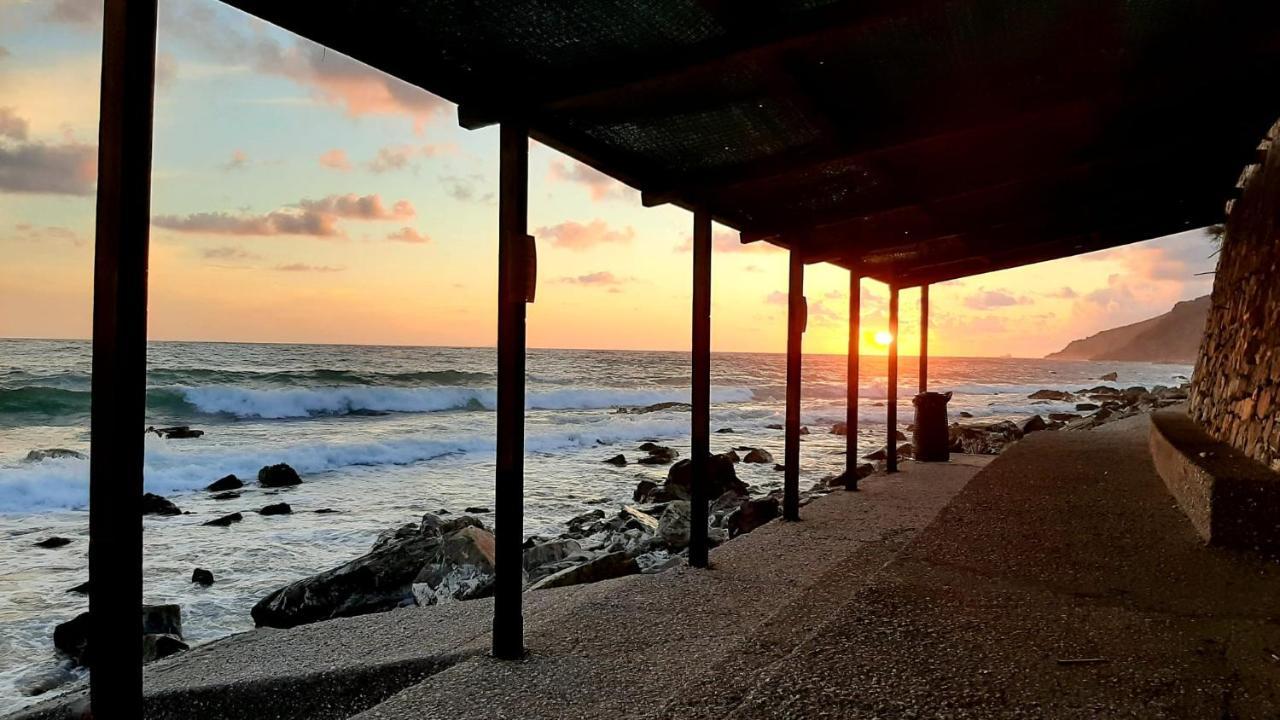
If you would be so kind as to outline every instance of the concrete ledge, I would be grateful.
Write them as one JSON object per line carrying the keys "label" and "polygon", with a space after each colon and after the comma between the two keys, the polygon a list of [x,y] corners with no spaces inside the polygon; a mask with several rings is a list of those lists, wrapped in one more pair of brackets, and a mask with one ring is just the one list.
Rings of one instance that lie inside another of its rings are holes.
{"label": "concrete ledge", "polygon": [[1201,537],[1208,543],[1219,546],[1273,553],[1280,551],[1280,475],[1228,445],[1211,437],[1182,411],[1166,410],[1152,414],[1149,444],[1154,464],[1160,476]]}

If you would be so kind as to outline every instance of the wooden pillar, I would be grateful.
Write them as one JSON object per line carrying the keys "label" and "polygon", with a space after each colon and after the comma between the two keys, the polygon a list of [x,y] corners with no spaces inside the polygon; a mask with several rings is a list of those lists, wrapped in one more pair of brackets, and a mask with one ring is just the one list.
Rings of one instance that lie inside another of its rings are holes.
{"label": "wooden pillar", "polygon": [[783,517],[788,520],[799,520],[800,410],[801,401],[802,341],[807,319],[807,304],[803,293],[804,265],[798,252],[791,249],[789,263],[788,316],[786,398]]}
{"label": "wooden pillar", "polygon": [[147,289],[157,0],[105,0],[104,13],[99,135],[93,318],[89,545],[90,613],[89,646],[94,656],[90,682],[92,714],[100,718],[142,718],[142,639],[140,631],[143,579],[141,498],[143,493],[147,314]]}
{"label": "wooden pillar", "polygon": [[929,316],[929,284],[923,284],[920,289],[920,348],[918,365],[919,387],[919,393],[928,392],[928,338]]}
{"label": "wooden pillar", "polygon": [[708,565],[708,526],[710,431],[710,353],[712,228],[710,215],[698,211],[694,216],[693,241],[692,315],[691,404],[691,524],[689,554],[689,565],[705,569]]}
{"label": "wooden pillar", "polygon": [[888,369],[886,414],[887,437],[886,454],[886,471],[892,473],[898,470],[897,445],[898,360],[899,304],[899,288],[891,285],[889,305],[889,332],[891,336],[888,348]]}
{"label": "wooden pillar", "polygon": [[522,604],[523,578],[523,477],[525,389],[526,304],[532,297],[533,242],[527,235],[528,129],[521,124],[503,123],[500,128],[499,265],[496,460],[495,495],[495,595],[492,643],[492,654],[499,659],[518,659],[524,655]]}
{"label": "wooden pillar", "polygon": [[847,358],[847,398],[845,452],[846,456],[845,473],[845,490],[858,491],[858,477],[857,473],[858,459],[857,439],[859,422],[858,417],[860,370],[860,291],[861,277],[855,269],[850,275],[848,328],[849,332]]}

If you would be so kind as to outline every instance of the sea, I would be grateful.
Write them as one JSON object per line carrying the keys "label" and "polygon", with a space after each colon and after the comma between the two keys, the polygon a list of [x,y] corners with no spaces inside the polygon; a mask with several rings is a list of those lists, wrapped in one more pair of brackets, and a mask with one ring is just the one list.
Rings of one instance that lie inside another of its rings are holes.
{"label": "sea", "polygon": [[[249,610],[258,599],[287,583],[365,554],[378,533],[430,513],[494,506],[495,349],[489,348],[410,347],[154,342],[148,352],[147,416],[137,427],[187,425],[205,431],[199,439],[166,439],[147,433],[144,487],[177,503],[183,515],[145,518],[145,603],[180,603],[187,640],[196,644],[252,628]],[[88,455],[91,355],[87,341],[0,339],[0,715],[35,701],[22,693],[32,677],[57,663],[50,638],[54,626],[88,609],[86,596],[66,591],[87,579],[88,460],[69,457],[28,461],[30,451],[61,447]],[[627,504],[639,479],[663,480],[667,468],[603,463],[618,452],[636,460],[638,443],[652,440],[689,454],[689,412],[676,409],[638,414],[621,410],[689,399],[689,353],[537,349],[528,351],[527,382],[525,534],[557,535],[568,519],[589,509]],[[952,392],[951,418],[964,411],[980,421],[1072,410],[1072,403],[1034,403],[1026,396],[1042,388],[1073,390],[1091,386],[1178,385],[1191,374],[1190,366],[1025,359],[931,357],[929,389]],[[784,414],[785,358],[782,354],[718,353],[712,357],[712,431],[712,451],[748,446],[766,449],[782,461]],[[802,488],[843,467],[844,439],[829,430],[845,417],[845,358],[812,354],[804,358],[802,421],[811,431],[802,442]],[[859,448],[867,453],[885,445],[886,360],[882,354],[862,357]],[[248,486],[237,499],[215,500],[202,488],[228,473],[252,479],[262,466],[283,462],[296,468],[305,484],[279,492]],[[915,358],[903,356],[900,384],[899,422],[910,423],[918,383]],[[782,486],[773,465],[739,465],[740,477],[763,492]],[[202,526],[203,522],[239,510],[245,521],[227,528]],[[259,516],[256,509],[283,500],[293,507],[291,516]],[[207,588],[189,581],[195,567],[212,570],[217,581]],[[56,534],[72,541],[59,549],[38,549],[33,543]],[[1111,371],[1120,376],[1113,384],[1098,379]]]}

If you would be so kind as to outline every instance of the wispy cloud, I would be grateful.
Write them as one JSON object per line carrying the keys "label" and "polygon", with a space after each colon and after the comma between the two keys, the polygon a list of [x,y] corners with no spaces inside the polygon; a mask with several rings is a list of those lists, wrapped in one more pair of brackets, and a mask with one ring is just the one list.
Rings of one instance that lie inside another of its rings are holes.
{"label": "wispy cloud", "polygon": [[0,137],[5,137],[19,141],[26,140],[28,131],[28,122],[23,118],[18,116],[15,109],[11,107],[0,107]]}
{"label": "wispy cloud", "polygon": [[1031,304],[1032,300],[1024,296],[1016,296],[1005,290],[993,290],[979,289],[978,291],[965,297],[963,301],[965,306],[977,310],[988,310],[997,308]]}
{"label": "wispy cloud", "polygon": [[577,276],[567,276],[559,279],[559,283],[589,286],[618,286],[633,281],[633,278],[620,278],[608,271],[599,271]]}
{"label": "wispy cloud", "polygon": [[60,226],[39,226],[24,223],[14,225],[13,237],[20,241],[44,244],[57,243],[65,243],[77,246],[81,246],[87,244],[87,239],[78,233],[68,228]]}
{"label": "wispy cloud", "polygon": [[484,182],[484,176],[480,174],[470,174],[468,175],[457,175],[441,176],[439,179],[447,194],[454,199],[461,202],[476,202],[487,203],[493,201],[494,195],[492,191],[483,192],[476,187]]}
{"label": "wispy cloud", "polygon": [[320,165],[324,167],[341,171],[350,171],[352,166],[345,151],[341,149],[334,148],[323,153],[319,158]]}
{"label": "wispy cloud", "polygon": [[554,182],[567,182],[583,185],[588,191],[590,198],[596,202],[611,199],[635,198],[637,192],[607,175],[576,161],[552,160],[549,166],[548,179]]}
{"label": "wispy cloud", "polygon": [[[771,244],[760,242],[745,244],[741,242],[738,233],[726,230],[717,230],[713,232],[712,241],[713,250],[718,253],[770,253],[783,252],[783,249]],[[675,252],[687,253],[692,251],[692,234],[686,236],[683,242],[674,248]]]}
{"label": "wispy cloud", "polygon": [[70,143],[58,145],[20,142],[0,145],[0,192],[32,194],[88,195],[94,191],[97,173],[97,152],[95,146],[79,143]]}
{"label": "wispy cloud", "polygon": [[209,248],[204,250],[200,253],[204,259],[225,261],[234,260],[250,260],[259,259],[259,256],[244,249],[238,246],[221,246],[223,247]]}
{"label": "wispy cloud", "polygon": [[386,239],[390,241],[400,242],[414,244],[425,244],[432,241],[429,236],[416,230],[411,227],[405,226],[398,230],[387,235]]}
{"label": "wispy cloud", "polygon": [[539,237],[550,238],[552,246],[581,251],[607,244],[630,244],[635,236],[635,229],[629,226],[621,229],[613,229],[601,219],[596,219],[585,225],[574,221],[568,221],[552,226],[539,227],[534,234]]}
{"label": "wispy cloud", "polygon": [[235,149],[232,153],[227,162],[222,165],[223,169],[228,171],[244,169],[250,162],[247,153],[241,149]]}
{"label": "wispy cloud", "polygon": [[326,273],[341,272],[345,270],[345,267],[335,266],[315,266],[303,263],[292,263],[274,266],[273,270],[281,272],[300,273]]}
{"label": "wispy cloud", "polygon": [[1047,297],[1061,299],[1074,299],[1079,297],[1079,293],[1071,287],[1064,286],[1058,289],[1043,294]]}
{"label": "wispy cloud", "polygon": [[339,237],[343,235],[338,225],[338,220],[372,221],[409,219],[416,214],[409,201],[401,200],[389,209],[378,195],[364,195],[348,194],[330,196],[316,200],[303,199],[297,205],[260,215],[219,212],[194,213],[184,216],[162,215],[153,218],[152,223],[157,227],[184,233],[241,236],[262,236],[293,235],[323,238]]}

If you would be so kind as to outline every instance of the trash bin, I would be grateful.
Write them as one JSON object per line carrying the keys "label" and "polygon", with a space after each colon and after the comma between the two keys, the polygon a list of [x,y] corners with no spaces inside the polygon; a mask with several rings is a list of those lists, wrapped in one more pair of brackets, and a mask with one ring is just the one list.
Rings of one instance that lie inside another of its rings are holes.
{"label": "trash bin", "polygon": [[914,456],[915,461],[932,462],[945,462],[949,460],[949,433],[947,411],[947,405],[953,393],[924,392],[915,396],[912,401],[915,408],[915,421],[913,434]]}

